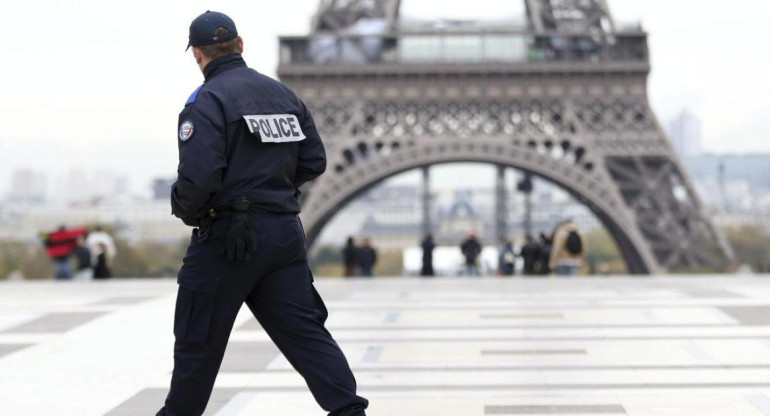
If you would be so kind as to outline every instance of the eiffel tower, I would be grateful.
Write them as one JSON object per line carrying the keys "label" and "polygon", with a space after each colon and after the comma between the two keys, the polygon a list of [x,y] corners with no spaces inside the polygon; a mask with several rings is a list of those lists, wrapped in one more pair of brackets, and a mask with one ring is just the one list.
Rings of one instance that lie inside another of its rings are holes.
{"label": "eiffel tower", "polygon": [[327,222],[349,201],[386,178],[405,171],[449,162],[480,162],[518,169],[554,182],[587,206],[612,234],[631,274],[642,274],[694,270],[724,271],[732,265],[733,253],[728,243],[708,218],[692,184],[651,109],[647,94],[647,80],[651,69],[646,33],[641,27],[617,29],[605,0],[523,0],[526,14],[519,23],[511,21],[488,22],[448,20],[420,21],[400,17],[401,0],[321,0],[308,36],[280,38],[278,76],[296,90],[310,108],[327,149],[328,172],[303,190],[303,221],[311,244]]}

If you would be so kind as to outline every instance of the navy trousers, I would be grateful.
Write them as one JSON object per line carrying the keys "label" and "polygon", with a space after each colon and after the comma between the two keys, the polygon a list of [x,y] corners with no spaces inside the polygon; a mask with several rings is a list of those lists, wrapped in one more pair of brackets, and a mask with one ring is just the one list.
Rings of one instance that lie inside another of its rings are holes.
{"label": "navy trousers", "polygon": [[195,230],[178,276],[179,285],[174,324],[174,367],[170,390],[164,406],[156,416],[201,416],[208,403],[235,319],[244,302],[282,353],[305,380],[316,401],[331,416],[364,416],[368,401],[356,394],[356,382],[344,355],[324,325],[328,312],[313,285],[312,275],[308,266],[304,232],[296,215],[252,214],[250,224],[257,234],[257,253],[249,261],[229,262],[219,248],[227,232],[229,219],[221,219],[214,222],[205,241],[200,241]]}

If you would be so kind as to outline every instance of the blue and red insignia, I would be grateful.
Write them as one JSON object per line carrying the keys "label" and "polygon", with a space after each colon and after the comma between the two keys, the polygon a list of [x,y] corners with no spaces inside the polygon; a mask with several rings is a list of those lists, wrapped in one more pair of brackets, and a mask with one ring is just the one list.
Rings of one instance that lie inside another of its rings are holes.
{"label": "blue and red insignia", "polygon": [[193,124],[191,120],[186,120],[180,125],[179,135],[179,139],[183,142],[189,140],[192,136],[194,132],[194,128]]}

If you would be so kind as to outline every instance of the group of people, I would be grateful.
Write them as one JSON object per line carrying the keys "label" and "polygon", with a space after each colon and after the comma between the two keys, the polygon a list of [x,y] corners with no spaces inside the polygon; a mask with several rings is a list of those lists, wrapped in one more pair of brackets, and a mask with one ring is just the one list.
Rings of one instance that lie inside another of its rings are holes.
{"label": "group of people", "polygon": [[521,257],[523,261],[523,275],[547,275],[552,274],[568,276],[578,274],[583,264],[586,254],[585,236],[572,221],[566,221],[559,226],[551,236],[541,233],[538,241],[531,235],[525,236],[525,242],[517,254],[512,243],[508,241],[502,250],[500,271],[501,275],[513,275],[515,271],[515,257]]}
{"label": "group of people", "polygon": [[[571,219],[560,224],[549,237],[541,232],[539,242],[531,235],[526,235],[524,245],[517,251],[512,241],[507,241],[500,251],[498,271],[500,275],[508,276],[516,274],[516,259],[520,257],[523,261],[523,275],[546,275],[553,274],[566,276],[577,275],[585,259],[586,253],[586,241],[585,236]],[[464,262],[464,273],[469,276],[479,275],[479,260],[482,250],[482,246],[474,232],[470,233],[460,246]],[[423,252],[421,276],[431,276],[435,275],[433,264],[433,251],[436,246],[433,240],[433,236],[429,234],[420,244]]]}
{"label": "group of people", "polygon": [[525,236],[525,242],[517,254],[512,241],[508,241],[501,250],[499,271],[501,275],[514,275],[516,258],[520,257],[523,261],[523,275],[546,275],[553,274],[566,276],[577,275],[585,259],[586,253],[586,240],[584,235],[572,220],[567,220],[559,225],[550,236],[541,232],[539,242],[531,235]]}
{"label": "group of people", "polygon": [[360,276],[369,277],[373,276],[373,271],[377,261],[377,251],[372,247],[370,238],[364,238],[361,246],[357,246],[353,237],[349,237],[342,251],[342,255],[344,268],[344,277]]}
{"label": "group of people", "polygon": [[116,250],[114,242],[111,236],[98,226],[91,230],[86,227],[69,229],[63,226],[56,231],[42,235],[43,242],[46,248],[47,253],[54,263],[54,279],[59,280],[74,280],[87,281],[95,279],[103,279],[111,277],[112,273],[109,264],[116,255]]}
{"label": "group of people", "polygon": [[[478,263],[479,257],[482,251],[482,246],[475,234],[472,231],[468,236],[460,245],[459,247],[464,259],[464,273],[469,276],[480,275]],[[436,247],[433,235],[429,233],[420,243],[422,250],[422,267],[420,273],[421,276],[435,276],[435,272],[433,264],[433,252]]]}

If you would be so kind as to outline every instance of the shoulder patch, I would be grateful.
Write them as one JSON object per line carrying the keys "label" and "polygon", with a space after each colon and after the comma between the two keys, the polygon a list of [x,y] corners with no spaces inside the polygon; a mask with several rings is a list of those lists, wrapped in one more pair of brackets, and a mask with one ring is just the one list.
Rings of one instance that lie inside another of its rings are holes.
{"label": "shoulder patch", "polygon": [[203,85],[201,85],[193,91],[193,92],[187,100],[185,104],[185,106],[189,105],[195,102],[197,98],[197,96]]}
{"label": "shoulder patch", "polygon": [[194,132],[194,126],[191,120],[186,120],[180,125],[179,134],[179,139],[183,142],[185,142],[191,138]]}
{"label": "shoulder patch", "polygon": [[262,142],[269,143],[281,143],[303,141],[306,137],[301,128],[298,118],[292,114],[269,114],[267,115],[244,115],[243,117],[251,133],[260,137]]}

